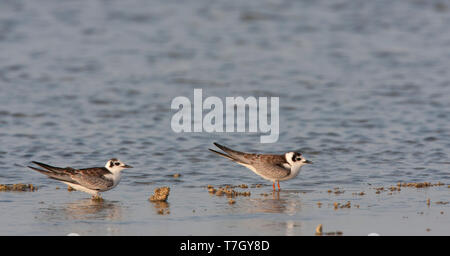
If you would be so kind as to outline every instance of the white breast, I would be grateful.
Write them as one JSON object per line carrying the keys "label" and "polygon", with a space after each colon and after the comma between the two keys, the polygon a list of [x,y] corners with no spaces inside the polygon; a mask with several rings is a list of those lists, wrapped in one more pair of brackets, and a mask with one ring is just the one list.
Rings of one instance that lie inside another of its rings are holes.
{"label": "white breast", "polygon": [[291,170],[290,175],[285,177],[281,179],[280,180],[280,181],[284,180],[288,180],[294,178],[300,173],[300,168],[301,170],[302,165],[293,165],[291,168]]}
{"label": "white breast", "polygon": [[113,181],[113,185],[107,189],[109,190],[117,186],[119,183],[121,179],[121,172],[119,171],[115,172],[112,172],[112,174],[107,174],[103,176],[108,179],[112,179]]}

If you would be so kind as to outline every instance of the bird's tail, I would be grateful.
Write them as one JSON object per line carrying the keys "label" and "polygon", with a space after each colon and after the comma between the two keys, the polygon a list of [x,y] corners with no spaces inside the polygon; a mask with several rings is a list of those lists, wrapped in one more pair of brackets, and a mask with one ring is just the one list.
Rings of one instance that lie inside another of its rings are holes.
{"label": "bird's tail", "polygon": [[235,161],[235,159],[231,157],[231,156],[217,151],[212,149],[208,149],[211,151],[230,160]]}
{"label": "bird's tail", "polygon": [[225,152],[226,154],[210,149],[209,150],[220,155],[233,161],[239,163],[248,163],[248,160],[244,156],[248,154],[243,152],[233,150],[227,147],[214,142],[213,144]]}
{"label": "bird's tail", "polygon": [[30,166],[26,166],[29,168],[45,175],[49,177],[50,178],[61,181],[74,182],[71,178],[67,173],[63,172],[64,169],[62,168],[50,166],[39,162],[32,161],[33,163],[42,167],[46,169],[47,170],[45,170]]}
{"label": "bird's tail", "polygon": [[[64,168],[57,167],[48,165],[40,162],[34,161],[31,162],[51,172],[60,172],[64,170]],[[35,169],[35,168],[30,167],[30,168]]]}

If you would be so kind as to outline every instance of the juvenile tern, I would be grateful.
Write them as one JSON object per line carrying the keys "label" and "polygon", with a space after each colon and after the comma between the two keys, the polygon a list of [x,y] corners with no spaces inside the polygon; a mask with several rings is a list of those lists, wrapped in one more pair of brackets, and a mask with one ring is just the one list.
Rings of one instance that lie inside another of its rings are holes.
{"label": "juvenile tern", "polygon": [[68,185],[77,190],[91,194],[95,200],[95,198],[100,198],[100,192],[107,191],[117,186],[121,179],[121,171],[126,168],[132,168],[132,166],[126,164],[115,158],[113,158],[108,161],[104,167],[95,167],[80,169],[75,169],[71,167],[64,167],[66,168],[57,167],[34,161],[31,162],[45,169],[41,169],[30,166],[27,167],[46,175],[50,178],[60,181]]}
{"label": "juvenile tern", "polygon": [[306,164],[312,164],[312,162],[304,158],[301,153],[295,152],[288,152],[282,155],[268,154],[255,154],[236,151],[217,143],[213,144],[226,153],[219,152],[209,148],[209,150],[246,167],[258,175],[265,179],[273,182],[273,189],[275,192],[275,182],[277,182],[278,190],[280,191],[279,181],[289,180],[295,177],[299,174],[301,167]]}

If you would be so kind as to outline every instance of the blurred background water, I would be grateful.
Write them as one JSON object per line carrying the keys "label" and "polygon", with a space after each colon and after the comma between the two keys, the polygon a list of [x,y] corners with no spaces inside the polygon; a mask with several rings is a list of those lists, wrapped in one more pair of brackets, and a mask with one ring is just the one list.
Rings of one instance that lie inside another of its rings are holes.
{"label": "blurred background water", "polygon": [[[32,183],[40,188],[36,193],[0,192],[0,235],[63,235],[73,232],[85,235],[311,235],[320,222],[326,231],[342,231],[344,235],[366,235],[373,232],[394,235],[448,235],[450,220],[448,216],[450,125],[450,5],[444,1],[405,0],[401,1],[318,1],[302,0],[225,1],[63,0],[0,0],[0,184]],[[174,133],[170,127],[171,118],[176,111],[170,109],[171,100],[179,95],[193,99],[193,88],[202,88],[204,96],[280,97],[280,137],[276,144],[259,144],[259,133]],[[64,185],[26,168],[33,159],[58,166],[86,167],[102,166],[113,156],[136,168],[125,171],[120,186],[103,194],[104,203],[93,203],[87,194],[67,191]],[[282,183],[282,192],[272,194],[271,185],[243,167],[211,154],[207,149],[214,140],[242,151],[276,153],[298,150],[315,163],[304,167],[298,178]],[[262,183],[266,186],[250,189],[252,196],[239,198],[230,206],[225,198],[209,195],[205,185],[242,184]],[[405,188],[400,192],[376,194],[374,187],[395,185],[399,182],[420,182],[446,183],[442,186],[421,189]],[[168,205],[156,205],[147,201],[155,187],[172,187]],[[333,202],[348,202],[359,207],[334,210]],[[338,194],[326,192],[337,187],[345,193]],[[170,214],[158,215],[159,208],[169,210]]]}

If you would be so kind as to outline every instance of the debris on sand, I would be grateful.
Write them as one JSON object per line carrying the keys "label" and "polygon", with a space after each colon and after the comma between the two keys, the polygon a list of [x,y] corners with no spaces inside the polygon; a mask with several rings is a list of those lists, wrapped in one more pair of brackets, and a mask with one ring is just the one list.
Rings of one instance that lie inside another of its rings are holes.
{"label": "debris on sand", "polygon": [[170,190],[170,188],[168,187],[160,187],[162,188],[157,188],[154,190],[154,194],[148,199],[152,202],[166,202],[168,198]]}
{"label": "debris on sand", "polygon": [[[351,208],[351,203],[352,202],[348,201],[344,204],[338,203],[339,202],[334,202],[333,205],[334,210],[338,210],[339,208],[343,209],[341,208]],[[359,208],[359,205],[358,206]]]}
{"label": "debris on sand", "polygon": [[323,234],[329,236],[334,236],[339,235],[339,236],[343,235],[343,232],[341,231],[338,231],[334,232],[327,232]]}
{"label": "debris on sand", "polygon": [[346,201],[348,202],[340,207],[341,208],[351,208],[351,202],[350,201]]}
{"label": "debris on sand", "polygon": [[178,173],[174,174],[173,175],[174,178],[178,178],[182,175]]}
{"label": "debris on sand", "polygon": [[217,193],[216,191],[216,196],[218,192],[220,196],[221,195],[225,194],[228,198],[233,198],[239,196],[250,196],[251,194],[251,193],[247,191],[243,192],[241,192],[234,190],[231,188],[226,188],[228,187],[222,188],[224,187],[219,187]]}
{"label": "debris on sand", "polygon": [[396,186],[398,187],[392,186],[388,189],[392,192],[397,191],[401,191],[400,187]]}
{"label": "debris on sand", "polygon": [[248,191],[246,192],[242,192],[242,196],[250,196],[251,194],[252,193]]}
{"label": "debris on sand", "polygon": [[232,188],[237,188],[235,187],[243,188],[248,188],[248,186],[244,184],[243,184],[236,186],[226,185],[223,187],[214,188],[212,185],[208,185],[207,187],[210,194],[214,194],[217,196],[221,196],[225,195],[229,198],[233,198],[239,196],[250,196],[251,194],[251,192],[247,191],[237,191]]}
{"label": "debris on sand", "polygon": [[335,202],[333,203],[334,209],[335,210],[337,210],[339,208],[340,204],[340,203]]}
{"label": "debris on sand", "polygon": [[213,188],[209,188],[208,191],[210,194],[214,194],[218,191],[216,189],[212,187]]}
{"label": "debris on sand", "polygon": [[24,184],[18,183],[20,184],[0,184],[0,191],[15,191],[32,192],[37,191],[37,187],[36,187],[32,184]]}
{"label": "debris on sand", "polygon": [[430,182],[422,182],[406,183],[407,182],[402,183],[398,182],[397,185],[399,187],[408,187],[423,188],[437,186],[441,186],[445,185],[445,184],[441,182],[436,182],[438,183],[433,184]]}
{"label": "debris on sand", "polygon": [[72,192],[72,191],[76,191],[73,187],[69,186],[67,187],[67,191]]}
{"label": "debris on sand", "polygon": [[322,235],[322,231],[323,227],[322,229],[322,224],[319,224],[316,228],[315,236],[316,235]]}
{"label": "debris on sand", "polygon": [[334,194],[339,195],[337,194],[341,194],[345,192],[344,190],[339,190],[339,188],[335,188]]}
{"label": "debris on sand", "polygon": [[231,198],[239,196],[250,196],[250,192],[249,191],[241,192],[235,190],[231,188],[219,188],[219,191],[221,191],[229,198]]}
{"label": "debris on sand", "polygon": [[230,198],[228,202],[230,205],[237,203],[236,202],[236,201]]}
{"label": "debris on sand", "polygon": [[385,187],[379,187],[377,188],[373,188],[377,191],[374,193],[379,194],[384,191],[385,191],[384,188]]}
{"label": "debris on sand", "polygon": [[343,232],[342,231],[330,232],[323,232],[323,229],[322,224],[320,224],[316,227],[315,234],[317,236],[321,236],[323,235],[328,236],[343,235]]}

